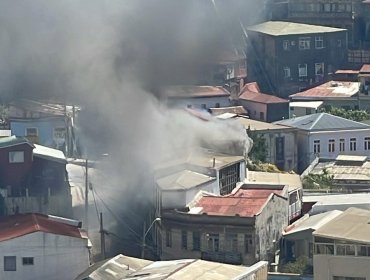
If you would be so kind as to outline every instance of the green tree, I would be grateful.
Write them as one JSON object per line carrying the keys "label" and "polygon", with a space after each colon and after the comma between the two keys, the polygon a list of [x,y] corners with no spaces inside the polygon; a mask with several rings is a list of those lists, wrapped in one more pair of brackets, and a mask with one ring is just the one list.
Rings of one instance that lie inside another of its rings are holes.
{"label": "green tree", "polygon": [[370,113],[365,110],[347,110],[343,108],[334,107],[330,107],[328,108],[323,109],[320,111],[327,113],[337,116],[345,118],[350,120],[359,121],[369,120],[370,118]]}
{"label": "green tree", "polygon": [[262,134],[259,134],[250,130],[247,131],[249,137],[253,140],[253,145],[251,150],[249,153],[249,158],[253,161],[265,162],[266,158],[267,148],[265,139]]}
{"label": "green tree", "polygon": [[334,176],[329,174],[330,173],[326,170],[328,169],[323,169],[323,173],[319,174],[309,174],[303,178],[302,182],[303,184],[303,188],[306,189],[332,189],[334,186],[333,180]]}

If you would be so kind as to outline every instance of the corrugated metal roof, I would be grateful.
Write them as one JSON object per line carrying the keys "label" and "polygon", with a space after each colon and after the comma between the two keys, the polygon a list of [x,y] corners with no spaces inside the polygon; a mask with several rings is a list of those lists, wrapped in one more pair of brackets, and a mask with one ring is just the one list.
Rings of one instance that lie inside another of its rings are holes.
{"label": "corrugated metal roof", "polygon": [[320,99],[322,100],[330,98],[345,98],[352,97],[359,92],[360,82],[352,82],[332,81],[328,82],[320,85],[310,89],[294,94],[290,95],[289,97],[294,100],[311,99]]}
{"label": "corrugated metal roof", "polygon": [[328,238],[337,239],[345,241],[357,242],[362,243],[370,244],[370,211],[362,209],[356,208],[349,208],[337,217],[320,228],[313,233],[314,236],[318,236]]}
{"label": "corrugated metal roof", "polygon": [[223,87],[217,86],[182,86],[178,85],[180,86],[169,86],[164,88],[162,92],[165,96],[175,98],[184,98],[207,97],[220,97],[224,96],[226,97],[230,96],[230,92],[229,92],[225,89]]}
{"label": "corrugated metal roof", "polygon": [[304,130],[311,131],[339,130],[344,130],[344,129],[348,130],[355,129],[370,129],[370,125],[368,125],[336,116],[326,113],[316,113],[318,114],[313,114],[274,122],[274,124],[278,124],[293,127]]}
{"label": "corrugated metal roof", "polygon": [[326,33],[339,32],[348,31],[345,29],[335,28],[323,26],[305,24],[289,22],[277,21],[269,21],[260,24],[249,27],[247,30],[250,31],[258,32],[274,36],[296,35],[305,34]]}
{"label": "corrugated metal roof", "polygon": [[190,189],[216,180],[216,178],[207,176],[193,171],[187,170],[182,170],[182,171],[172,174],[168,176],[157,179],[157,185],[163,190],[181,190]]}
{"label": "corrugated metal roof", "polygon": [[288,187],[289,192],[297,189],[301,189],[302,187],[302,183],[299,175],[297,174],[281,173],[265,172],[249,171],[248,169],[247,173],[248,171],[245,181],[246,184],[251,183],[256,183],[270,185],[284,185]]}
{"label": "corrugated metal roof", "polygon": [[249,86],[248,84],[244,86],[239,95],[239,99],[244,100],[252,101],[255,102],[268,104],[273,103],[288,103],[289,101],[285,99],[272,95],[259,92],[251,91],[250,90],[250,84]]}
{"label": "corrugated metal roof", "polygon": [[84,238],[84,236],[78,227],[72,225],[57,221],[54,219],[49,219],[47,215],[32,213],[28,213],[26,214],[20,214],[3,217],[0,218],[0,241],[3,241],[12,239],[36,232],[42,232],[79,238]]}
{"label": "corrugated metal roof", "polygon": [[360,72],[360,74],[365,73],[370,73],[370,64],[365,64],[361,67]]}
{"label": "corrugated metal roof", "polygon": [[59,150],[43,146],[36,144],[34,144],[35,148],[33,151],[34,156],[57,162],[64,164],[67,164],[67,161],[65,156],[63,152]]}
{"label": "corrugated metal roof", "polygon": [[299,102],[300,101],[296,102],[290,102],[289,105],[290,107],[307,108],[317,109],[325,102],[321,101],[305,101]]}
{"label": "corrugated metal roof", "polygon": [[278,130],[287,129],[291,128],[286,126],[260,121],[254,120],[247,118],[241,117],[237,117],[234,119],[242,125],[243,125],[245,129],[249,129],[253,131],[256,130],[256,131],[265,130]]}

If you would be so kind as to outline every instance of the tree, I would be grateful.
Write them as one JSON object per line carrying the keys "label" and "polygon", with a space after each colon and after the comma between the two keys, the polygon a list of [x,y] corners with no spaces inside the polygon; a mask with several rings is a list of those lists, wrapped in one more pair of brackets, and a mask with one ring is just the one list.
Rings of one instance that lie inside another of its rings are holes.
{"label": "tree", "polygon": [[359,121],[369,120],[370,118],[370,114],[365,110],[347,110],[343,108],[334,107],[330,107],[330,108],[323,109],[320,111],[327,113],[337,116],[345,118],[350,120]]}
{"label": "tree", "polygon": [[332,189],[334,186],[333,180],[334,176],[329,174],[330,173],[326,170],[328,169],[323,169],[323,173],[321,174],[309,174],[303,178],[303,188],[306,189]]}
{"label": "tree", "polygon": [[265,162],[266,158],[267,148],[265,139],[262,134],[260,134],[253,132],[252,132],[249,128],[247,132],[249,137],[253,140],[253,145],[251,150],[249,153],[249,158],[253,161]]}

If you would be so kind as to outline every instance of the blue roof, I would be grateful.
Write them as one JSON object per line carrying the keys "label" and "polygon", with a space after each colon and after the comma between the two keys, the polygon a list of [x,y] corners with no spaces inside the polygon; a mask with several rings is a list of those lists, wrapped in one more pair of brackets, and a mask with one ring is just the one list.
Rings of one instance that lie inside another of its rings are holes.
{"label": "blue roof", "polygon": [[370,125],[365,124],[363,123],[350,120],[340,117],[336,116],[326,113],[318,113],[294,118],[278,121],[273,123],[293,127],[303,130],[310,131],[340,130],[344,130],[345,129],[349,130],[354,129],[370,129]]}

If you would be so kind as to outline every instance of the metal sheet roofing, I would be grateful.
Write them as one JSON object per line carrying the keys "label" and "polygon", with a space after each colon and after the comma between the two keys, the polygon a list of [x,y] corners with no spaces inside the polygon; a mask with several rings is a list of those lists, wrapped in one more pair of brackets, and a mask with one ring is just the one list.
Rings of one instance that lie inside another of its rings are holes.
{"label": "metal sheet roofing", "polygon": [[302,187],[302,183],[299,175],[297,174],[281,173],[265,172],[249,171],[248,169],[247,173],[248,171],[245,181],[246,184],[251,183],[256,183],[268,185],[285,185],[289,188],[288,189],[289,192],[297,189],[301,189]]}
{"label": "metal sheet roofing", "polygon": [[189,189],[208,183],[216,180],[216,178],[204,175],[193,171],[187,170],[182,170],[182,171],[157,179],[157,185],[163,190],[184,190]]}
{"label": "metal sheet roofing", "polygon": [[340,117],[336,116],[326,113],[319,113],[283,120],[281,120],[273,123],[276,124],[284,125],[308,131],[342,130],[361,129],[370,129],[370,125],[366,125],[366,124],[350,120]]}
{"label": "metal sheet roofing", "polygon": [[185,98],[206,97],[228,97],[230,96],[230,92],[229,92],[225,89],[223,87],[217,86],[182,86],[178,85],[180,86],[169,86],[164,88],[163,90],[163,94],[168,97],[177,98]]}
{"label": "metal sheet roofing", "polygon": [[239,99],[251,101],[255,102],[268,104],[273,103],[285,103],[289,102],[289,101],[273,95],[262,93],[259,90],[259,88],[257,84],[251,83],[253,84],[246,84],[241,91],[239,95]]}
{"label": "metal sheet roofing", "polygon": [[24,144],[28,144],[33,147],[34,147],[33,145],[27,138],[23,137],[19,137],[12,135],[14,136],[4,137],[0,138],[0,148],[10,147],[13,146]]}
{"label": "metal sheet roofing", "polygon": [[297,101],[298,102],[290,102],[289,105],[291,107],[308,108],[317,109],[325,102],[321,101],[305,101],[301,102]]}
{"label": "metal sheet roofing", "polygon": [[356,242],[370,244],[370,211],[362,209],[356,208],[351,207],[338,216],[334,219],[323,226],[314,232],[313,235],[322,237],[327,238],[337,239],[345,241]]}
{"label": "metal sheet roofing", "polygon": [[360,74],[365,73],[370,73],[370,64],[365,64],[361,67],[360,72]]}
{"label": "metal sheet roofing", "polygon": [[66,158],[63,152],[59,150],[43,146],[36,144],[34,144],[35,148],[33,151],[34,156],[57,162],[64,164],[68,163],[67,162]]}
{"label": "metal sheet roofing", "polygon": [[253,131],[256,130],[256,131],[273,130],[280,130],[284,129],[286,130],[291,128],[286,126],[270,123],[265,122],[261,121],[253,120],[248,118],[240,117],[233,118],[242,125],[243,125],[245,129],[249,129]]}
{"label": "metal sheet roofing", "polygon": [[352,97],[359,92],[360,84],[359,82],[352,82],[332,81],[328,82],[320,85],[310,89],[297,93],[290,95],[289,97],[294,100],[313,99],[319,99],[321,100],[337,98],[345,98]]}
{"label": "metal sheet roofing", "polygon": [[274,36],[296,35],[305,34],[326,33],[339,32],[348,31],[345,29],[335,28],[323,26],[305,24],[289,22],[277,21],[270,21],[255,25],[247,28],[247,31],[251,31],[258,32]]}
{"label": "metal sheet roofing", "polygon": [[32,213],[26,214],[20,214],[3,217],[0,218],[0,242],[12,239],[36,232],[42,232],[73,237],[80,238],[85,238],[84,235],[77,226],[75,226],[51,219],[47,215]]}

